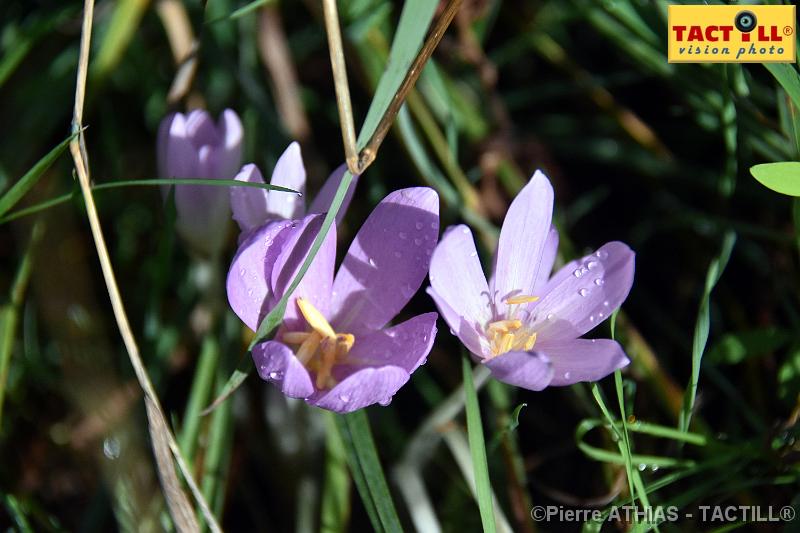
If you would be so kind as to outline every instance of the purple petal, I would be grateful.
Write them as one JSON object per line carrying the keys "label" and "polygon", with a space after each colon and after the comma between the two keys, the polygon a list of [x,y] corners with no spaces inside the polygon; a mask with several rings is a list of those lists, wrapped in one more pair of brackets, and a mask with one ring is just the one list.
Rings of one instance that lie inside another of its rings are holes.
{"label": "purple petal", "polygon": [[163,178],[181,178],[196,177],[198,162],[198,154],[187,134],[186,118],[180,112],[173,115],[166,134],[166,141],[164,145],[164,152],[163,169],[159,169]]}
{"label": "purple petal", "polygon": [[483,341],[484,337],[479,333],[475,326],[453,310],[442,297],[438,295],[432,287],[428,287],[426,291],[433,299],[441,315],[449,327],[452,334],[456,335],[465,347],[472,353],[481,358],[487,357],[491,354]]}
{"label": "purple petal", "polygon": [[[329,210],[334,197],[337,190],[347,169],[346,165],[343,164],[337,168],[331,174],[315,197],[308,211],[310,213],[327,213]],[[353,178],[346,192],[340,208],[336,216],[336,223],[339,224],[344,216],[351,201],[355,191],[359,177],[357,174]]]}
{"label": "purple petal", "polygon": [[532,295],[540,275],[545,246],[550,231],[553,206],[553,189],[547,177],[540,171],[536,171],[529,182],[514,199],[507,213],[502,226],[498,245],[495,280],[498,301],[502,301],[513,295]]}
{"label": "purple petal", "polygon": [[272,303],[270,280],[274,264],[283,247],[286,236],[283,232],[291,224],[285,221],[273,221],[251,232],[239,248],[232,262],[227,276],[226,287],[228,300],[235,313],[251,330],[256,331],[260,322],[269,311]]}
{"label": "purple petal", "polygon": [[218,135],[221,141],[216,147],[217,178],[222,179],[232,179],[239,170],[242,164],[242,148],[244,131],[240,120],[237,114],[233,111],[229,109],[225,109],[220,116],[217,127]]}
{"label": "purple petal", "polygon": [[635,255],[628,246],[620,242],[610,242],[601,247],[598,251],[583,258],[569,263],[559,270],[543,289],[541,299],[532,309],[534,317],[532,328],[537,331],[540,341],[576,339],[606,319],[620,306],[627,296],[633,284]]}
{"label": "purple petal", "polygon": [[536,391],[542,390],[549,385],[553,377],[553,366],[545,354],[538,352],[513,351],[488,359],[484,360],[483,364],[487,366],[494,377],[499,380],[508,384]]}
{"label": "purple petal", "polygon": [[559,235],[555,226],[551,226],[544,247],[538,275],[534,283],[534,295],[543,289],[549,279],[553,269],[557,253],[559,241]]}
{"label": "purple petal", "polygon": [[[247,232],[263,224],[270,219],[267,214],[267,190],[248,187],[230,187],[230,201],[234,219],[238,224],[242,232]],[[238,181],[253,183],[265,183],[262,174],[254,164],[246,164],[234,178]]]}
{"label": "purple petal", "polygon": [[[292,142],[278,160],[271,177],[270,184],[289,188],[304,193],[305,191],[306,173],[301,154],[300,147],[297,142]],[[291,193],[276,191],[265,192],[266,196],[267,213],[271,218],[295,219],[303,216],[304,207],[303,198]]]}
{"label": "purple petal", "polygon": [[437,239],[439,222],[438,211],[438,196],[434,190],[424,187],[398,190],[388,195],[372,212],[356,236],[334,280],[332,312],[338,327],[357,335],[380,329],[400,311],[419,288],[427,273],[431,255]]}
{"label": "purple petal", "polygon": [[215,124],[208,112],[201,110],[193,110],[186,116],[186,130],[188,138],[191,140],[197,150],[203,146],[215,146],[219,145],[221,140]]}
{"label": "purple petal", "polygon": [[366,367],[350,375],[328,391],[320,391],[306,401],[310,404],[339,413],[348,413],[376,403],[389,404],[394,394],[409,380],[409,374],[404,369],[394,366],[385,366],[380,368]]}
{"label": "purple petal", "polygon": [[357,365],[379,367],[390,365],[402,367],[409,375],[424,362],[432,347],[436,332],[436,325],[437,315],[434,311],[426,314],[419,315],[393,327],[370,334],[364,337],[357,338],[347,358],[348,363],[352,366]]}
{"label": "purple petal", "polygon": [[575,339],[560,341],[549,341],[537,343],[536,349],[546,354],[552,363],[554,374],[550,386],[556,386],[569,385],[580,382],[597,381],[607,376],[616,370],[625,366],[630,362],[618,342],[608,339]]}
{"label": "purple petal", "polygon": [[286,345],[275,341],[268,341],[256,345],[252,351],[253,360],[260,377],[265,380],[276,383],[287,396],[295,398],[308,398],[314,393],[314,387],[308,371],[300,362]]}
{"label": "purple petal", "polygon": [[[430,282],[436,296],[442,300],[459,316],[475,329],[482,329],[492,317],[491,300],[488,286],[478,256],[470,229],[464,225],[448,227],[433,253],[430,269]],[[452,330],[459,331],[461,320],[455,321],[455,317],[448,317],[449,313],[442,312]]]}
{"label": "purple petal", "polygon": [[[168,177],[169,173],[167,167],[167,156],[170,139],[170,133],[173,123],[179,114],[177,113],[171,113],[160,122],[157,135],[157,166],[158,176],[164,178]],[[163,189],[168,189],[170,186],[162,186]]]}
{"label": "purple petal", "polygon": [[[320,249],[300,283],[289,299],[284,317],[284,325],[290,330],[304,330],[305,322],[295,300],[301,297],[307,300],[326,317],[330,317],[331,290],[336,252],[336,232],[335,225],[331,225]],[[324,216],[318,214],[306,216],[302,221],[294,222],[287,230],[283,248],[276,261],[272,270],[271,281],[275,299],[282,298],[307,257],[311,247],[321,228]]]}

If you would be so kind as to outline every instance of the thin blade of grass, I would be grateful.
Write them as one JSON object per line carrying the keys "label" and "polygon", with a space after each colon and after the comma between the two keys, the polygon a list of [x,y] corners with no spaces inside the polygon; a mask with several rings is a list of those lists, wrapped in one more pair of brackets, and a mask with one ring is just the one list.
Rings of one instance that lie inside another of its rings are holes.
{"label": "thin blade of grass", "polygon": [[793,65],[784,63],[764,63],[764,67],[771,73],[788,94],[794,104],[795,108],[800,109],[800,75],[797,70]]}
{"label": "thin blade of grass", "polygon": [[337,417],[337,424],[340,430],[347,454],[348,462],[355,482],[374,527],[376,531],[394,533],[403,531],[392,500],[382,469],[365,411],[363,409]]}
{"label": "thin blade of grass", "polygon": [[45,172],[66,149],[77,134],[77,133],[71,135],[54,148],[40,160],[7,191],[0,198],[0,217],[4,214],[12,207],[35,185]]}
{"label": "thin blade of grass", "polygon": [[462,358],[462,368],[469,444],[472,457],[477,497],[484,532],[496,532],[496,527],[492,497],[492,491],[489,476],[484,437],[478,400],[473,380],[472,366],[465,354]]}
{"label": "thin blade of grass", "polygon": [[347,455],[342,438],[336,427],[336,419],[333,413],[325,412],[326,436],[325,463],[325,475],[320,514],[320,530],[324,533],[345,533],[348,529],[348,524],[350,512],[350,489],[351,485],[347,465]]}
{"label": "thin blade of grass", "polygon": [[729,230],[724,237],[720,253],[710,264],[707,274],[704,291],[702,296],[694,333],[692,353],[692,368],[690,381],[685,392],[684,400],[678,426],[681,431],[688,432],[695,403],[701,364],[710,331],[710,295],[723,273],[730,257],[736,238],[736,234]]}

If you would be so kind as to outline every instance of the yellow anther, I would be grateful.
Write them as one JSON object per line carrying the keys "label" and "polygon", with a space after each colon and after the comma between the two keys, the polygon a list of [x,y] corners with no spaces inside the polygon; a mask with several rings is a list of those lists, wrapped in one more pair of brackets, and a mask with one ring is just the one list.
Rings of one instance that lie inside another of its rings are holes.
{"label": "yellow anther", "polygon": [[330,338],[328,338],[323,341],[321,346],[322,350],[322,355],[316,378],[316,385],[318,389],[324,388],[330,378],[333,367],[336,361],[337,349],[337,343]]}
{"label": "yellow anther", "polygon": [[525,351],[530,351],[534,346],[536,341],[537,335],[536,331],[534,333],[529,336],[525,342],[524,347]]}
{"label": "yellow anther", "polygon": [[304,317],[310,326],[323,337],[331,338],[335,338],[336,334],[333,329],[323,315],[309,302],[302,298],[297,298],[296,301],[299,308]]}
{"label": "yellow anther", "polygon": [[313,356],[319,347],[322,340],[321,335],[315,331],[310,333],[308,337],[300,346],[296,354],[296,358],[305,366]]}
{"label": "yellow anther", "polygon": [[488,332],[493,334],[499,332],[505,333],[510,331],[514,331],[518,329],[522,326],[522,322],[519,320],[499,320],[501,321],[496,321],[489,324],[487,330]]}
{"label": "yellow anther", "polygon": [[505,303],[509,305],[516,305],[526,303],[530,303],[538,301],[541,297],[529,295],[519,295],[517,296],[511,297],[505,300]]}
{"label": "yellow anther", "polygon": [[510,351],[513,345],[515,336],[510,333],[505,333],[501,338],[498,348],[498,354],[506,353],[506,352]]}
{"label": "yellow anther", "polygon": [[282,334],[281,339],[284,343],[289,344],[301,344],[312,334],[309,332],[286,332]]}
{"label": "yellow anther", "polygon": [[344,349],[345,354],[350,351],[354,344],[355,340],[354,335],[347,333],[338,333],[337,336],[337,343],[339,347]]}

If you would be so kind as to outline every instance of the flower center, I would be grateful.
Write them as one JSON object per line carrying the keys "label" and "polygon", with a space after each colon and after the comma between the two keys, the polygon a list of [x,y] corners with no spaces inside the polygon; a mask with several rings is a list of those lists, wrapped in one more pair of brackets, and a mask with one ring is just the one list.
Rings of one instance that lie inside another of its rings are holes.
{"label": "flower center", "polygon": [[537,334],[524,327],[522,321],[515,318],[518,305],[537,301],[540,297],[528,295],[520,295],[508,298],[504,302],[511,308],[507,318],[491,322],[486,326],[486,335],[489,340],[492,358],[511,351],[530,351],[535,345]]}
{"label": "flower center", "polygon": [[335,365],[344,361],[355,342],[355,336],[349,333],[336,333],[323,315],[309,302],[302,298],[297,298],[296,302],[311,331],[305,332],[286,332],[282,334],[282,341],[287,344],[298,346],[295,353],[299,361],[309,370],[316,372],[316,385],[317,389],[331,388],[337,383],[332,376],[332,370]]}

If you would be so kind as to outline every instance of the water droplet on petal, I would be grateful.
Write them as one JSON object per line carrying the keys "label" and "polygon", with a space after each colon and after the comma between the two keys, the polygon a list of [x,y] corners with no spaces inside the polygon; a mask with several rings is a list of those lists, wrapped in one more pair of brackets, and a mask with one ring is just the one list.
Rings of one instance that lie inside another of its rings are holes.
{"label": "water droplet on petal", "polygon": [[277,372],[273,371],[268,374],[269,379],[276,380],[280,379],[282,376],[283,375],[279,372]]}
{"label": "water droplet on petal", "polygon": [[589,261],[586,263],[586,267],[591,270],[592,269],[596,268],[598,265],[599,264],[595,261]]}
{"label": "water droplet on petal", "polygon": [[600,286],[604,285],[604,281],[602,278],[598,278],[594,280],[594,284],[598,286]]}
{"label": "water droplet on petal", "polygon": [[566,372],[563,374],[563,378],[566,379],[570,379],[571,375],[571,373],[570,372]]}
{"label": "water droplet on petal", "polygon": [[469,234],[469,229],[465,227],[463,228],[462,229],[462,233],[465,234]]}
{"label": "water droplet on petal", "polygon": [[581,277],[582,273],[580,269],[575,269],[573,273],[574,277],[579,278]]}
{"label": "water droplet on petal", "polygon": [[399,236],[401,240],[402,238],[403,240],[407,239],[407,234],[403,232],[399,232],[398,236]]}
{"label": "water droplet on petal", "polygon": [[421,230],[423,227],[423,223],[421,222],[416,222],[415,227],[417,228],[415,229]]}
{"label": "water droplet on petal", "polygon": [[598,250],[595,255],[599,258],[601,259],[605,259],[608,257],[608,253],[606,251],[602,250]]}
{"label": "water droplet on petal", "polygon": [[418,246],[420,246],[422,243],[423,242],[422,239],[418,238],[415,238],[414,240],[414,244]]}
{"label": "water droplet on petal", "polygon": [[598,312],[598,316],[600,319],[604,318],[605,314],[604,316],[604,313],[600,312],[599,314]]}
{"label": "water droplet on petal", "polygon": [[385,406],[383,407],[390,405],[391,401],[392,401],[393,397],[389,397],[379,401],[378,403],[382,406]]}
{"label": "water droplet on petal", "polygon": [[347,403],[350,401],[350,397],[347,395],[343,394],[339,396],[339,398],[343,403]]}
{"label": "water droplet on petal", "polygon": [[608,307],[610,306],[609,300],[608,302],[607,300],[603,302],[603,306]]}
{"label": "water droplet on petal", "polygon": [[471,252],[470,255],[470,257],[476,257],[478,255],[477,252]]}
{"label": "water droplet on petal", "polygon": [[369,265],[373,267],[376,267],[376,263],[374,259],[373,258],[369,258],[368,261]]}
{"label": "water droplet on petal", "polygon": [[588,295],[588,290],[585,288],[583,288],[579,290],[578,293],[580,296],[585,297]]}
{"label": "water droplet on petal", "polygon": [[592,322],[594,322],[595,318],[594,315],[590,315],[589,317],[589,321]]}
{"label": "water droplet on petal", "polygon": [[451,327],[449,330],[451,335],[454,335],[455,337],[456,333]]}
{"label": "water droplet on petal", "polygon": [[546,318],[548,321],[552,321],[555,317],[554,314],[550,313],[552,314],[548,314]]}

